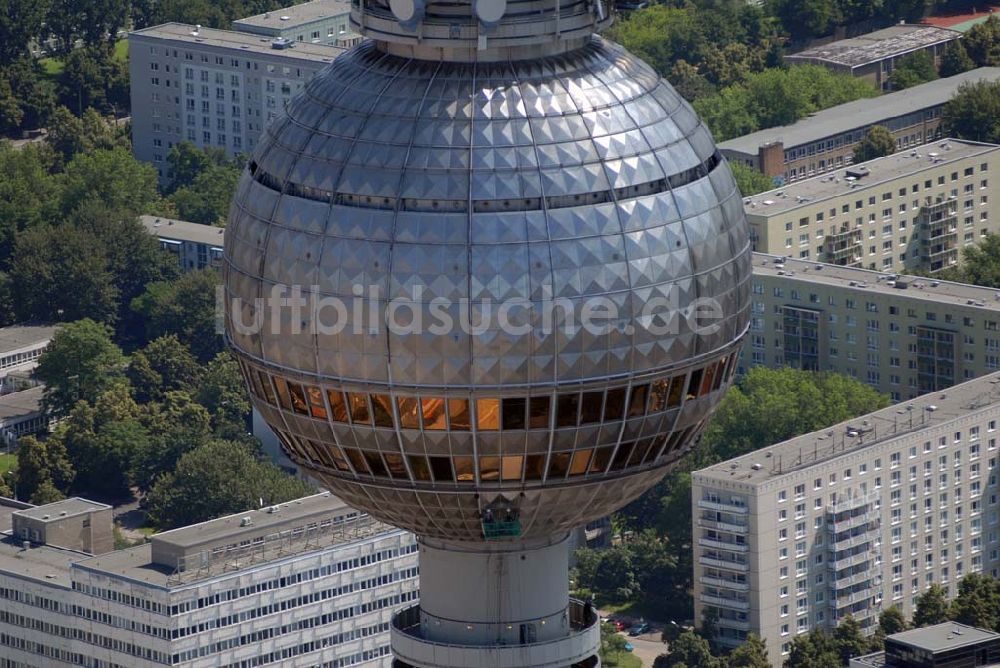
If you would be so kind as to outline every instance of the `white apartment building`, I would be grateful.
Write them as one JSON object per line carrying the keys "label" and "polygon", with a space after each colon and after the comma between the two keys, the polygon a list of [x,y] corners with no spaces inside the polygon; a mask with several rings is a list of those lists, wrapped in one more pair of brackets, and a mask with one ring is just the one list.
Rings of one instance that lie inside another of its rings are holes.
{"label": "white apartment building", "polygon": [[52,338],[58,329],[58,325],[34,324],[29,323],[0,328],[0,379],[5,378],[8,374],[29,375],[37,366],[38,360],[49,344]]}
{"label": "white apartment building", "polygon": [[36,508],[6,500],[0,503],[0,524],[6,528],[0,546],[0,668],[83,666],[90,668],[149,668],[160,666],[248,668],[252,666],[313,667],[390,666],[389,625],[393,610],[411,605],[418,595],[417,545],[411,534],[378,523],[326,493],[154,535],[148,544],[95,556],[84,550],[104,551],[111,542],[111,508],[76,498]]}
{"label": "white apartment building", "polygon": [[221,268],[225,228],[151,215],[142,215],[138,218],[148,232],[157,237],[161,250],[176,256],[182,271],[188,271],[202,269],[209,267],[217,269]]}
{"label": "white apartment building", "polygon": [[742,353],[740,373],[757,364],[777,369],[785,366],[814,371],[836,371],[866,383],[897,401],[947,387],[1000,369],[1000,294],[995,289],[937,280],[806,261],[755,253],[753,259],[752,301],[750,331]]}
{"label": "white apartment building", "polygon": [[932,272],[957,264],[962,247],[976,243],[987,234],[1000,231],[1000,207],[994,175],[1000,168],[1000,146],[947,139],[828,173],[743,199],[754,251],[803,259],[891,272],[918,270]]}
{"label": "white apartment building", "polygon": [[1000,374],[992,374],[714,465],[692,474],[695,619],[716,616],[719,642],[735,647],[751,632],[765,639],[773,665],[780,666],[795,637],[815,627],[830,629],[850,614],[871,632],[882,609],[897,604],[911,617],[917,597],[935,581],[955,597],[961,577],[978,571],[1000,576],[1000,507],[997,503],[998,424],[1000,420]]}
{"label": "white apartment building", "polygon": [[336,46],[292,41],[255,34],[220,30],[174,23],[169,23],[129,33],[129,57],[132,117],[133,150],[137,159],[154,164],[163,182],[170,178],[166,157],[172,145],[185,140],[202,147],[222,147],[231,155],[252,152],[263,128],[311,78],[345,49]]}

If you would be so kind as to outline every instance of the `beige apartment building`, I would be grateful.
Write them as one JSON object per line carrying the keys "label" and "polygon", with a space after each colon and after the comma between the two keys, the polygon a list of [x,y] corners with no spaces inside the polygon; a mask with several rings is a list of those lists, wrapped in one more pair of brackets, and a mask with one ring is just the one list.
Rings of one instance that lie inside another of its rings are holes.
{"label": "beige apartment building", "polygon": [[999,229],[1000,212],[990,176],[1000,170],[1000,146],[945,138],[935,143],[852,166],[744,199],[754,251],[882,271],[936,271],[959,262],[960,249]]}
{"label": "beige apartment building", "polygon": [[816,627],[831,629],[849,615],[871,633],[881,610],[898,604],[908,617],[914,612],[916,598],[933,583],[940,583],[954,598],[959,581],[968,573],[985,572],[997,576],[1000,545],[1000,510],[997,505],[997,427],[1000,420],[1000,374],[992,374],[714,465],[692,474],[695,619],[717,617],[717,639],[724,645],[737,646],[752,632],[765,639],[773,666],[780,666],[796,636]]}
{"label": "beige apartment building", "polygon": [[855,378],[900,401],[1000,370],[1000,293],[994,289],[936,280],[757,254],[753,255],[752,310],[750,332],[742,354],[740,372],[758,364],[774,368],[787,366],[814,371],[835,371]]}

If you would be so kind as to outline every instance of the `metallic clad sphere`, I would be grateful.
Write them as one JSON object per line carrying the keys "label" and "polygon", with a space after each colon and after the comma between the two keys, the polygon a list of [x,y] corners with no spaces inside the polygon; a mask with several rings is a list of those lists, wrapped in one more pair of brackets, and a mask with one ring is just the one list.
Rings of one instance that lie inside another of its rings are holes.
{"label": "metallic clad sphere", "polygon": [[242,365],[257,407],[292,457],[350,504],[421,535],[469,541],[550,535],[603,516],[639,495],[691,446],[731,379],[749,316],[750,247],[740,194],[707,129],[669,84],[619,46],[593,36],[583,48],[542,59],[487,63],[430,62],[390,55],[369,42],[341,56],[315,78],[266,131],[243,176],[229,219],[224,262],[228,339]]}

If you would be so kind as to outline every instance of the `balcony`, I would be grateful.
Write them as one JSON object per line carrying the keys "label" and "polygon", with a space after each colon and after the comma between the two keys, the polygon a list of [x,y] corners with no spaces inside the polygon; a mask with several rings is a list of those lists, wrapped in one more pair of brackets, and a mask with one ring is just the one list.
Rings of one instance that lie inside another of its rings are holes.
{"label": "balcony", "polygon": [[749,621],[732,619],[721,617],[716,620],[717,626],[721,627],[730,628],[743,631],[750,631],[751,626]]}
{"label": "balcony", "polygon": [[859,553],[839,558],[831,556],[828,561],[828,566],[834,570],[841,570],[862,564],[873,560],[874,556],[870,550],[866,550]]}
{"label": "balcony", "polygon": [[873,599],[875,595],[875,588],[864,589],[847,596],[842,596],[838,595],[830,600],[830,607],[839,610],[863,601]]}
{"label": "balcony", "polygon": [[832,578],[835,588],[842,589],[851,587],[862,583],[868,581],[874,586],[881,584],[881,575],[878,571],[867,570],[861,572],[839,578],[834,574]]}
{"label": "balcony", "polygon": [[732,533],[745,534],[749,531],[746,525],[731,523],[704,518],[699,518],[698,521],[699,526],[706,528]]}
{"label": "balcony", "polygon": [[745,592],[749,591],[749,584],[745,582],[741,582],[710,576],[702,576],[699,579],[702,584],[709,586],[719,587],[736,591]]}
{"label": "balcony", "polygon": [[877,541],[879,537],[876,532],[869,531],[847,538],[836,540],[831,539],[830,547],[832,551],[841,551],[869,543],[873,543]]}
{"label": "balcony", "polygon": [[730,543],[708,538],[700,538],[698,544],[703,547],[744,553],[748,551],[748,546],[745,544]]}
{"label": "balcony", "polygon": [[743,611],[749,610],[749,602],[730,598],[721,597],[703,593],[700,598],[703,603],[719,607]]}
{"label": "balcony", "polygon": [[699,557],[699,565],[731,570],[739,572],[748,572],[749,568],[749,564],[734,561],[717,559],[712,557],[704,556]]}
{"label": "balcony", "polygon": [[868,511],[860,514],[838,520],[832,519],[829,513],[827,517],[827,532],[832,535],[844,532],[870,524],[875,523],[878,518],[878,514],[872,511]]}
{"label": "balcony", "polygon": [[740,505],[730,502],[723,502],[720,500],[699,499],[698,504],[699,507],[705,509],[731,513],[744,514],[748,514],[748,508],[744,505]]}
{"label": "balcony", "polygon": [[860,264],[863,252],[862,237],[862,231],[856,228],[852,229],[845,226],[837,233],[825,236],[823,249],[825,262],[845,266],[854,266]]}
{"label": "balcony", "polygon": [[424,638],[420,622],[420,606],[414,606],[403,610],[394,615],[390,630],[393,655],[398,662],[416,668],[465,668],[472,666],[488,665],[492,668],[521,668],[528,666],[543,668],[561,668],[590,660],[600,649],[600,629],[598,617],[592,610],[587,618],[583,602],[571,600],[569,608],[570,616],[570,630],[565,637],[552,640],[513,645],[466,645],[428,640]]}

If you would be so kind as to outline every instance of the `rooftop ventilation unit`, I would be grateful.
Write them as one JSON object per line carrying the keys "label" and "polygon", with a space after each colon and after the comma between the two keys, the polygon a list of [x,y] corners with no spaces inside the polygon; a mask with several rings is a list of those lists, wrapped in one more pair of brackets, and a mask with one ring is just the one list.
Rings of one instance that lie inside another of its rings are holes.
{"label": "rooftop ventilation unit", "polygon": [[856,179],[860,179],[870,175],[870,170],[866,167],[860,166],[857,166],[846,169],[846,175],[848,178],[853,177]]}

